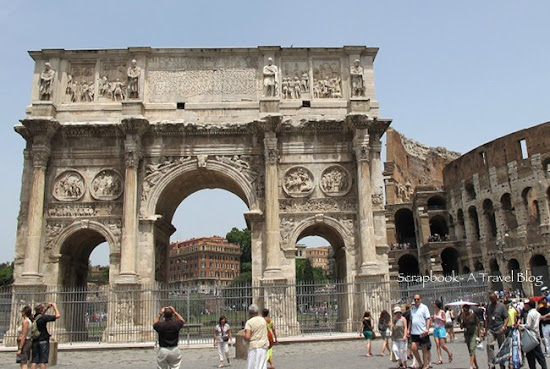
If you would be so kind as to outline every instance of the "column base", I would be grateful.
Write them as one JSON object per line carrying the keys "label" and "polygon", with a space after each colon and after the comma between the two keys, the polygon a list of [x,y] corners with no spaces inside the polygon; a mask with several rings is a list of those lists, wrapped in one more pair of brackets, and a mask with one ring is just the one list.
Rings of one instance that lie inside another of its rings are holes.
{"label": "column base", "polygon": [[138,278],[136,274],[122,274],[121,272],[115,280],[115,284],[138,284]]}
{"label": "column base", "polygon": [[362,275],[369,276],[382,274],[382,272],[378,263],[374,262],[366,262],[361,265],[361,269],[360,274]]}
{"label": "column base", "polygon": [[279,279],[284,279],[284,277],[282,274],[282,270],[279,268],[267,268],[264,273],[263,278],[268,280]]}
{"label": "column base", "polygon": [[41,285],[44,283],[42,274],[32,273],[27,273],[23,272],[21,278],[18,278],[14,285],[27,286],[32,286]]}

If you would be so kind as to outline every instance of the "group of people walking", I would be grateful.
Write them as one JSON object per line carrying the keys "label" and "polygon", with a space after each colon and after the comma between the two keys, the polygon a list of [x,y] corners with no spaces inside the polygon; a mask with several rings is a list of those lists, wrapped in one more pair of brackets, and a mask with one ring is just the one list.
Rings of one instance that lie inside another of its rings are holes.
{"label": "group of people walking", "polygon": [[[50,344],[50,335],[47,328],[47,323],[59,319],[60,315],[59,311],[55,303],[44,303],[36,306],[34,316],[30,306],[24,306],[21,311],[21,324],[17,330],[17,341],[18,349],[16,355],[16,361],[22,369],[27,369],[30,361],[32,369],[38,368],[45,369],[49,360]],[[52,308],[55,314],[45,314]]]}
{"label": "group of people walking", "polygon": [[[262,316],[259,316],[259,310],[257,305],[251,304],[248,310],[250,318],[246,323],[244,329],[244,338],[248,343],[248,350],[247,369],[274,369],[273,356],[273,344],[278,342],[276,331],[273,321],[269,317],[269,309],[263,309]],[[173,307],[163,307],[153,323],[153,328],[158,334],[159,349],[157,353],[157,369],[176,369],[180,368],[182,357],[178,347],[179,341],[179,332],[184,325],[185,321]],[[213,344],[217,349],[219,360],[219,368],[223,367],[226,359],[227,365],[231,365],[229,347],[233,341],[232,331],[226,317],[222,315],[215,326]]]}
{"label": "group of people walking", "polygon": [[[446,330],[447,314],[442,309],[442,304],[438,300],[434,304],[434,314],[430,315],[428,307],[421,303],[420,295],[414,295],[414,304],[403,313],[401,306],[394,306],[393,311],[393,319],[385,309],[380,315],[378,326],[378,330],[383,341],[382,348],[380,355],[385,356],[386,347],[390,352],[389,341],[390,337],[392,341],[391,349],[397,361],[399,368],[408,368],[409,345],[414,358],[413,367],[427,369],[431,360],[430,352],[431,346],[429,331],[433,321],[433,334],[438,356],[438,364],[443,364],[442,351],[447,352],[449,363],[453,360],[452,352],[446,347]],[[371,341],[375,335],[373,319],[370,312],[366,311],[361,322],[360,332],[367,341],[367,356],[372,356]]]}
{"label": "group of people walking", "polygon": [[[487,339],[486,346],[489,369],[493,369],[498,365],[503,369],[507,366],[511,369],[515,369],[521,366],[524,354],[530,369],[535,369],[538,362],[542,369],[547,369],[545,356],[550,357],[550,306],[546,297],[539,301],[537,310],[537,303],[532,300],[525,300],[522,306],[515,306],[509,301],[499,302],[496,293],[490,293],[488,307],[464,303],[461,307],[460,312],[456,318],[464,332],[464,341],[468,349],[470,369],[479,369],[475,350],[483,347],[483,341]],[[428,369],[432,364],[431,351],[430,329],[434,328],[432,333],[437,351],[438,365],[443,363],[442,352],[447,353],[448,362],[453,362],[453,354],[446,344],[447,337],[452,332],[455,319],[452,309],[444,308],[440,300],[433,302],[433,315],[426,305],[421,302],[421,297],[417,293],[414,297],[414,304],[403,313],[400,306],[393,307],[393,319],[386,310],[382,312],[378,321],[378,331],[383,341],[380,355],[385,356],[386,347],[389,351],[389,337],[392,341],[391,347],[399,368],[408,368],[408,360],[412,359],[411,368]],[[360,324],[360,333],[367,341],[367,357],[372,356],[371,341],[376,336],[374,320],[370,312],[366,310]],[[533,336],[532,343],[527,345],[523,339],[524,335]],[[546,354],[543,353],[541,343],[544,337]]]}

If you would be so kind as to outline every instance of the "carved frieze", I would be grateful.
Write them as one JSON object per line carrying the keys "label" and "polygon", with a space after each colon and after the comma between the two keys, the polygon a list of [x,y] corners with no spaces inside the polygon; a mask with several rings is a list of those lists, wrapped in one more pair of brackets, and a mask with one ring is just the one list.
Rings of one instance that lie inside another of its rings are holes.
{"label": "carved frieze", "polygon": [[356,199],[347,197],[345,198],[335,198],[313,199],[283,199],[279,201],[279,208],[281,213],[288,213],[331,212],[356,212]]}
{"label": "carved frieze", "polygon": [[283,63],[283,73],[281,86],[282,96],[283,99],[299,99],[304,97],[309,96],[310,88],[310,83],[308,63],[303,61],[287,61]]}
{"label": "carved frieze", "polygon": [[100,68],[98,86],[98,101],[120,101],[125,99],[127,93],[126,88],[126,84],[125,82],[127,77],[126,62],[125,60],[108,59],[106,60],[102,60],[100,64]]}
{"label": "carved frieze", "polygon": [[232,95],[247,95],[256,96],[258,92],[258,85],[256,61],[247,57],[240,58],[236,57],[219,58],[205,57],[189,58],[165,57],[150,58],[147,79],[147,85],[151,102],[162,102],[169,98],[189,98],[199,96]]}
{"label": "carved frieze", "polygon": [[313,191],[315,187],[314,179],[313,175],[310,170],[304,167],[300,166],[295,166],[287,170],[284,176],[283,181],[283,188],[286,194],[291,197],[308,197]]}
{"label": "carved frieze", "polygon": [[290,235],[292,232],[296,224],[294,218],[290,217],[282,217],[280,221],[280,233],[282,242],[284,243],[288,242]]}
{"label": "carved frieze", "polygon": [[313,94],[314,98],[342,98],[342,83],[340,61],[338,60],[325,60],[321,61],[317,60],[313,62],[313,76],[314,80],[313,87]]}
{"label": "carved frieze", "polygon": [[320,187],[324,194],[328,196],[342,196],[348,193],[351,188],[352,184],[351,176],[349,172],[343,167],[339,165],[328,166],[321,174]]}
{"label": "carved frieze", "polygon": [[112,169],[103,169],[95,176],[91,183],[90,190],[92,197],[98,200],[114,200],[118,198],[122,194],[123,190],[123,184],[122,177],[116,170]]}
{"label": "carved frieze", "polygon": [[65,227],[65,224],[61,223],[47,223],[45,230],[45,246],[44,251],[47,256],[52,256],[52,252],[54,245],[55,247],[55,242],[57,238],[61,233]]}
{"label": "carved frieze", "polygon": [[251,156],[243,155],[230,155],[226,156],[216,156],[216,160],[220,162],[228,165],[236,169],[244,175],[249,182],[253,182],[256,178],[258,174],[257,169],[252,167],[252,160]]}
{"label": "carved frieze", "polygon": [[75,217],[108,216],[114,214],[122,214],[122,205],[119,203],[113,203],[108,203],[64,204],[54,204],[50,205],[47,212],[49,217],[68,217],[72,218]]}
{"label": "carved frieze", "polygon": [[143,182],[142,200],[146,200],[148,197],[152,189],[161,179],[165,174],[176,169],[178,167],[193,160],[192,156],[184,156],[180,157],[166,157],[162,159],[157,163],[152,163],[146,164],[146,175]]}
{"label": "carved frieze", "polygon": [[383,203],[383,194],[381,193],[373,193],[371,196],[372,200],[372,204],[377,205],[382,205]]}
{"label": "carved frieze", "polygon": [[70,64],[65,92],[67,102],[93,102],[95,94],[95,62],[75,62]]}
{"label": "carved frieze", "polygon": [[82,198],[85,192],[85,183],[83,178],[81,174],[73,170],[67,170],[56,177],[53,188],[53,195],[57,200],[62,201],[76,201]]}

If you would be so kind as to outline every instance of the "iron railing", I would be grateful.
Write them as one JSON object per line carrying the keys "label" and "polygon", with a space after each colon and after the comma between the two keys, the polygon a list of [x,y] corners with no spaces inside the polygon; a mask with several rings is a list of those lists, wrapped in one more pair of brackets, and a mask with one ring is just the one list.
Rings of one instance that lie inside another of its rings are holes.
{"label": "iron railing", "polygon": [[467,300],[477,302],[486,301],[487,283],[482,278],[468,279],[469,274],[447,281],[396,281],[374,282],[370,280],[342,280],[313,283],[281,283],[276,281],[237,285],[215,288],[208,294],[198,292],[197,288],[155,283],[151,285],[90,285],[80,288],[66,288],[51,286],[42,288],[6,287],[0,290],[0,338],[6,346],[15,345],[16,329],[21,319],[19,312],[24,305],[34,305],[43,302],[56,302],[62,317],[55,323],[50,323],[50,331],[59,342],[71,344],[82,343],[123,342],[132,343],[156,341],[156,335],[152,327],[153,320],[163,306],[172,306],[187,320],[180,337],[181,344],[212,343],[214,328],[221,314],[226,316],[234,334],[241,329],[248,318],[247,308],[253,302],[262,307],[268,307],[280,336],[327,334],[356,331],[364,311],[369,310],[374,314],[391,309],[392,305],[408,303],[414,294],[420,293],[425,303],[439,299],[446,303],[457,300]]}

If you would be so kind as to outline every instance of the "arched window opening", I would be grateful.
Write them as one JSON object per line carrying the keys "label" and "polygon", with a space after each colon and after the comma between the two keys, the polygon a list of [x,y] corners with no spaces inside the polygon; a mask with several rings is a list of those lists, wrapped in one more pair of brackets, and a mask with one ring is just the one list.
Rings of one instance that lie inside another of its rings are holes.
{"label": "arched window opening", "polygon": [[437,242],[448,241],[449,239],[448,229],[446,221],[444,217],[440,215],[437,215],[430,218],[430,237],[428,238],[428,242]]}
{"label": "arched window opening", "polygon": [[508,230],[512,230],[516,229],[518,225],[517,220],[515,213],[515,210],[512,204],[511,195],[508,193],[504,193],[501,198],[500,201],[503,213],[504,213],[505,223]]}
{"label": "arched window opening", "polygon": [[427,203],[428,209],[429,210],[445,210],[446,208],[446,201],[443,197],[439,196],[434,196],[430,198],[429,199]]}
{"label": "arched window opening", "polygon": [[441,262],[443,270],[443,273],[445,276],[453,274],[459,274],[458,259],[458,251],[453,248],[447,248],[442,251],[441,256]]}
{"label": "arched window opening", "polygon": [[458,209],[457,214],[457,219],[458,223],[457,232],[456,237],[457,235],[457,239],[464,239],[466,238],[465,225],[464,214],[462,209]]}
{"label": "arched window opening", "polygon": [[494,258],[490,260],[490,270],[491,276],[497,277],[496,278],[492,280],[492,285],[491,289],[494,291],[502,291],[504,288],[502,281],[502,278],[500,278],[502,275],[499,265],[496,259],[494,259]]}
{"label": "arched window opening", "polygon": [[469,200],[475,200],[476,198],[476,193],[474,185],[471,183],[466,183],[465,188],[466,192],[468,196]]}
{"label": "arched window opening", "polygon": [[468,209],[468,211],[470,224],[471,224],[473,231],[474,240],[480,240],[480,232],[479,221],[477,212],[476,208],[473,206]]}
{"label": "arched window opening", "polygon": [[531,272],[535,279],[533,282],[533,288],[535,295],[541,295],[543,286],[549,287],[550,283],[548,265],[546,258],[543,255],[537,254],[531,258],[530,264],[531,268]]}
{"label": "arched window opening", "polygon": [[474,264],[474,269],[476,272],[483,271],[484,271],[484,267],[482,263],[480,261],[476,261]]}
{"label": "arched window opening", "polygon": [[497,229],[495,213],[491,199],[485,199],[483,203],[483,212],[487,229],[486,230],[487,239],[495,239],[497,235]]}
{"label": "arched window opening", "polygon": [[412,248],[416,248],[416,234],[415,230],[413,214],[411,210],[404,208],[406,209],[401,209],[396,212],[395,215],[396,239],[398,244],[405,244]]}
{"label": "arched window opening", "polygon": [[522,284],[519,279],[519,273],[521,272],[519,263],[517,259],[510,259],[508,262],[508,270],[512,280],[511,284],[514,291],[516,290],[523,291]]}
{"label": "arched window opening", "polygon": [[420,274],[419,270],[419,266],[417,258],[413,255],[409,254],[405,254],[398,259],[398,269],[399,275],[406,276],[417,276]]}

